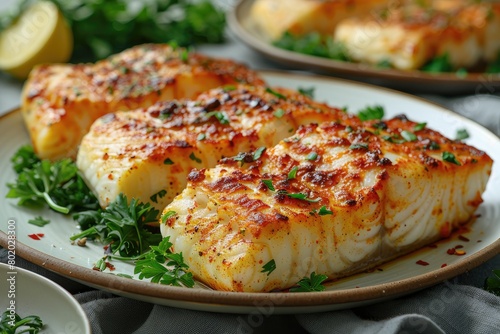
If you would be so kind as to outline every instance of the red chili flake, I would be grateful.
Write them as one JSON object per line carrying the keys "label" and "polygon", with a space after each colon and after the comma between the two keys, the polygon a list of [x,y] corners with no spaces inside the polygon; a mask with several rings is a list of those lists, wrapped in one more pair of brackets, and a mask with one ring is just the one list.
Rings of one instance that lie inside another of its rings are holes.
{"label": "red chili flake", "polygon": [[425,266],[429,265],[429,263],[422,260],[419,260],[415,263],[419,265]]}
{"label": "red chili flake", "polygon": [[28,237],[32,238],[34,240],[40,240],[43,236],[44,238],[44,234],[42,233],[38,233],[34,234],[29,234]]}
{"label": "red chili flake", "polygon": [[470,239],[462,235],[460,235],[459,234],[458,239],[462,241],[469,242],[470,240]]}
{"label": "red chili flake", "polygon": [[445,263],[441,265],[441,268],[443,268],[447,266],[447,264]]}
{"label": "red chili flake", "polygon": [[456,254],[455,253],[455,248],[451,248],[447,250],[447,254],[452,255]]}
{"label": "red chili flake", "polygon": [[464,247],[465,246],[458,244],[460,245],[456,245],[455,248],[455,249],[459,249]]}
{"label": "red chili flake", "polygon": [[111,271],[115,270],[115,266],[109,262],[105,262],[107,268]]}

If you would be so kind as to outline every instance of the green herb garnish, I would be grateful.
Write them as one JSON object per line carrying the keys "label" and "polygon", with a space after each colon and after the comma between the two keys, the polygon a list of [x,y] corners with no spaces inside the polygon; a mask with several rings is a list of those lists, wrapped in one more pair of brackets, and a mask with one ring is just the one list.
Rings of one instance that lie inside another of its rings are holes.
{"label": "green herb garnish", "polygon": [[[84,0],[50,0],[58,6],[71,27],[75,44],[71,62],[86,62],[101,59],[130,47],[143,43],[165,43],[170,42],[175,45],[184,46],[205,43],[220,43],[224,41],[226,22],[224,11],[215,5],[211,1],[205,0],[195,2],[187,0],[166,1],[160,0],[138,1],[131,5],[129,0],[108,0],[104,1]],[[14,14],[0,18],[0,30],[7,27],[17,18],[19,14],[26,10],[33,1],[23,1],[13,6]]]}
{"label": "green herb garnish", "polygon": [[44,219],[43,217],[39,216],[38,216],[33,219],[29,219],[28,222],[29,223],[39,227],[42,227],[50,223],[50,220]]}
{"label": "green herb garnish", "polygon": [[30,153],[30,149],[25,146],[20,148],[12,158],[14,165],[14,170],[20,170],[16,182],[7,184],[9,191],[6,196],[8,198],[17,198],[19,206],[31,206],[40,207],[46,204],[53,210],[64,214],[92,209],[97,209],[99,205],[98,201],[94,195],[86,185],[78,172],[76,165],[69,159],[65,159],[53,162],[46,160],[40,160]]}
{"label": "green herb garnish", "polygon": [[443,160],[457,165],[461,165],[461,164],[457,159],[454,154],[451,153],[446,151],[442,153],[442,158]]}
{"label": "green herb garnish", "polygon": [[262,183],[271,191],[275,191],[276,190],[272,182],[273,181],[269,179],[265,179],[263,181],[262,179]]}
{"label": "green herb garnish", "polygon": [[158,203],[158,198],[160,199],[164,197],[167,193],[167,191],[163,189],[158,192],[150,196],[150,200],[155,203]]}
{"label": "green herb garnish", "polygon": [[298,89],[299,93],[303,95],[312,99],[314,98],[315,87],[305,88],[299,87]]}
{"label": "green herb garnish", "polygon": [[168,159],[165,159],[163,163],[166,165],[173,165],[174,163],[170,158],[166,158]]}
{"label": "green herb garnish", "polygon": [[311,213],[315,214],[316,213],[322,216],[327,215],[331,215],[334,213],[330,210],[326,208],[328,207],[325,206],[323,206],[318,210],[316,209],[311,212]]}
{"label": "green herb garnish", "polygon": [[0,316],[0,333],[5,334],[17,334],[24,333],[37,334],[44,326],[43,322],[39,316],[32,315],[21,318],[17,313],[11,314],[9,310],[7,310]]}
{"label": "green herb garnish", "polygon": [[266,87],[265,92],[269,93],[275,96],[280,99],[286,100],[286,96],[268,87]]}
{"label": "green herb garnish", "polygon": [[427,123],[425,122],[421,123],[419,123],[415,125],[413,130],[416,132],[417,131],[423,130],[426,127]]}
{"label": "green herb garnish", "polygon": [[493,270],[492,272],[492,276],[488,277],[485,281],[485,290],[498,296],[500,296],[500,270]]}
{"label": "green herb garnish", "polygon": [[206,113],[205,117],[208,119],[213,116],[214,117],[218,120],[220,124],[226,125],[230,123],[229,117],[228,116],[225,112],[217,111],[213,111]]}
{"label": "green herb garnish", "polygon": [[274,259],[273,259],[268,262],[262,267],[262,273],[267,273],[267,277],[268,276],[276,269],[276,264]]}
{"label": "green herb garnish", "polygon": [[193,151],[189,156],[190,160],[194,161],[198,163],[202,163],[202,160],[197,157],[196,156]]}
{"label": "green herb garnish", "polygon": [[469,138],[470,136],[467,130],[465,129],[458,129],[456,132],[455,140],[460,141]]}
{"label": "green herb garnish", "polygon": [[358,111],[358,116],[361,121],[374,120],[379,120],[383,118],[385,113],[384,109],[383,107],[379,105],[374,105],[376,106],[369,106],[363,109]]}
{"label": "green herb garnish", "polygon": [[350,145],[349,149],[353,150],[357,150],[359,149],[363,150],[367,150],[369,149],[369,145],[365,143],[356,143],[351,145]]}
{"label": "green herb garnish", "polygon": [[416,141],[418,139],[416,135],[410,131],[404,130],[402,131],[401,132],[401,137],[408,142]]}
{"label": "green herb garnish", "polygon": [[200,133],[199,135],[198,133],[197,139],[198,141],[202,141],[206,139],[206,134],[202,133]]}
{"label": "green herb garnish", "polygon": [[295,179],[296,177],[297,172],[298,170],[298,166],[294,166],[290,171],[288,174],[287,178],[288,180]]}
{"label": "green herb garnish", "polygon": [[116,199],[112,202],[103,210],[79,213],[74,216],[75,220],[88,223],[92,218],[95,222],[87,229],[78,234],[71,236],[70,240],[76,240],[85,237],[101,240],[105,244],[109,244],[111,255],[119,254],[122,257],[130,257],[137,256],[145,252],[150,245],[158,244],[162,236],[158,233],[152,233],[147,227],[147,223],[154,223],[158,222],[159,211],[157,210],[148,203],[139,203],[137,199],[132,199],[129,204],[127,198],[124,194],[119,194]]}
{"label": "green herb garnish", "polygon": [[302,279],[297,283],[298,287],[291,288],[289,292],[305,292],[324,291],[325,287],[321,284],[328,278],[326,275],[319,274],[321,275],[317,275],[313,271],[310,276],[311,277],[305,277]]}
{"label": "green herb garnish", "polygon": [[284,116],[285,115],[285,111],[284,110],[280,108],[281,109],[277,109],[273,114],[275,117],[280,118]]}
{"label": "green herb garnish", "polygon": [[144,254],[142,259],[136,261],[135,265],[134,274],[138,274],[139,279],[149,279],[153,283],[178,286],[193,287],[194,285],[194,280],[192,274],[186,271],[190,268],[184,261],[182,253],[172,253],[171,250],[172,244],[169,240],[170,237],[166,237],[156,246],[150,246],[150,251]]}
{"label": "green herb garnish", "polygon": [[313,161],[317,159],[318,158],[318,154],[316,152],[312,152],[308,154],[306,158],[306,160]]}

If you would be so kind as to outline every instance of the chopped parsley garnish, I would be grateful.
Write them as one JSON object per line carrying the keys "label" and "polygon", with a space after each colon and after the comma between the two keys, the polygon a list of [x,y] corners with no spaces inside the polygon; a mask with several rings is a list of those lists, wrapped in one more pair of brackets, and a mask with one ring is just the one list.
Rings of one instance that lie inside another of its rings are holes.
{"label": "chopped parsley garnish", "polygon": [[310,214],[315,215],[313,214],[318,214],[322,216],[327,215],[331,215],[334,213],[330,210],[326,208],[328,207],[324,206],[323,206],[319,209],[315,209],[310,212]]}
{"label": "chopped parsley garnish", "polygon": [[299,87],[298,89],[299,93],[303,95],[312,99],[314,98],[315,87],[305,88]]}
{"label": "chopped parsley garnish", "polygon": [[470,136],[467,130],[465,129],[458,129],[456,132],[455,140],[460,141],[469,138]]}
{"label": "chopped parsley garnish", "polygon": [[286,100],[286,96],[268,87],[266,87],[265,92],[269,93],[275,96],[280,99]]}
{"label": "chopped parsley garnish", "polygon": [[384,109],[383,107],[379,105],[374,105],[376,106],[369,106],[363,109],[358,111],[358,116],[361,121],[374,120],[379,120],[383,118],[385,113]]}
{"label": "chopped parsley garnish", "polygon": [[7,310],[0,316],[0,333],[5,334],[28,333],[35,334],[39,332],[44,326],[43,322],[39,316],[31,315],[21,318],[17,313],[11,314],[9,310]]}
{"label": "chopped parsley garnish", "polygon": [[262,273],[267,273],[267,277],[268,276],[276,269],[276,264],[274,259],[273,259],[268,262],[262,267]]}
{"label": "chopped parsley garnish", "polygon": [[50,220],[44,219],[43,217],[39,216],[38,216],[33,219],[29,219],[28,222],[29,223],[39,227],[42,227],[50,223]]}
{"label": "chopped parsley garnish", "polygon": [[368,150],[369,148],[368,144],[364,143],[357,143],[350,145],[349,149],[354,150],[362,149],[363,150]]}
{"label": "chopped parsley garnish", "polygon": [[228,116],[225,112],[217,111],[213,111],[206,113],[206,115],[205,115],[207,119],[211,117],[215,117],[219,122],[221,124],[226,125],[230,123],[229,117]]}
{"label": "chopped parsley garnish", "polygon": [[288,174],[287,178],[288,180],[295,179],[296,177],[297,172],[298,170],[298,166],[294,166],[290,171]]}
{"label": "chopped parsley garnish", "polygon": [[249,163],[257,160],[261,158],[262,155],[266,148],[267,147],[259,147],[258,149],[253,152],[253,154],[245,152],[241,152],[236,156],[232,159],[241,162],[241,166],[243,166],[245,162]]}
{"label": "chopped parsley garnish", "polygon": [[280,108],[276,110],[273,114],[275,117],[280,118],[284,116],[285,115],[285,111],[281,108]]}
{"label": "chopped parsley garnish", "polygon": [[312,152],[308,154],[306,158],[306,160],[313,161],[317,159],[318,158],[318,154],[316,152]]}
{"label": "chopped parsley garnish", "polygon": [[433,150],[438,150],[440,149],[440,145],[434,141],[432,141],[427,145],[425,147],[426,149]]}
{"label": "chopped parsley garnish", "polygon": [[174,163],[170,158],[166,158],[168,159],[165,159],[163,163],[166,165],[173,165]]}
{"label": "chopped parsley garnish", "polygon": [[202,160],[197,157],[196,156],[193,151],[189,156],[190,160],[194,161],[198,163],[202,163]]}
{"label": "chopped parsley garnish", "polygon": [[260,159],[260,158],[265,150],[266,150],[266,147],[260,147],[254,152],[253,156],[253,160],[255,161],[259,159]]}
{"label": "chopped parsley garnish", "polygon": [[150,197],[150,200],[155,203],[158,203],[158,198],[163,198],[167,193],[167,191],[163,189],[158,192],[154,194]]}
{"label": "chopped parsley garnish", "polygon": [[410,131],[404,130],[402,131],[401,132],[401,137],[408,142],[416,141],[418,139],[416,135]]}
{"label": "chopped parsley garnish", "polygon": [[311,277],[305,277],[298,282],[297,285],[299,286],[290,289],[290,292],[307,292],[324,291],[325,287],[321,284],[328,278],[326,275],[319,274],[321,275],[317,275],[313,271],[310,276]]}
{"label": "chopped parsley garnish", "polygon": [[443,160],[457,165],[461,165],[461,164],[457,159],[454,154],[450,153],[451,152],[444,151],[442,154],[442,158]]}
{"label": "chopped parsley garnish", "polygon": [[273,181],[269,179],[265,179],[263,180],[262,181],[262,182],[269,190],[274,191],[276,190],[272,182]]}
{"label": "chopped parsley garnish", "polygon": [[161,223],[164,224],[165,224],[168,219],[178,214],[176,213],[178,212],[176,212],[172,210],[171,210],[167,212],[166,213],[161,215]]}
{"label": "chopped parsley garnish", "polygon": [[426,122],[421,122],[423,123],[419,123],[415,125],[413,130],[415,131],[419,131],[424,129],[425,128],[427,124]]}
{"label": "chopped parsley garnish", "polygon": [[290,193],[284,192],[288,197],[302,200],[313,203],[318,202],[322,199],[319,198],[313,199],[308,198],[308,197],[306,194],[302,193]]}
{"label": "chopped parsley garnish", "polygon": [[135,264],[134,274],[138,274],[139,279],[149,279],[153,283],[158,283],[168,285],[191,287],[194,287],[194,280],[192,274],[186,271],[190,268],[184,261],[182,253],[172,253],[171,251],[172,243],[168,240],[171,238],[167,236],[156,246],[150,246],[150,250],[143,255],[143,259],[137,260]]}

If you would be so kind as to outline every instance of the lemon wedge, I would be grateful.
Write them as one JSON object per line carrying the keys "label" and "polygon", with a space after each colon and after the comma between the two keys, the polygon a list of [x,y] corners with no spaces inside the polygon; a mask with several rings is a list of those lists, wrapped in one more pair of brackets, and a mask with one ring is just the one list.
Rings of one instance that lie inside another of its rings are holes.
{"label": "lemon wedge", "polygon": [[70,28],[60,11],[54,3],[46,1],[39,1],[29,7],[15,20],[11,26],[0,32],[0,69],[5,71],[20,79],[26,78],[33,67],[38,64],[44,63],[67,62],[69,59],[73,50],[73,36]]}

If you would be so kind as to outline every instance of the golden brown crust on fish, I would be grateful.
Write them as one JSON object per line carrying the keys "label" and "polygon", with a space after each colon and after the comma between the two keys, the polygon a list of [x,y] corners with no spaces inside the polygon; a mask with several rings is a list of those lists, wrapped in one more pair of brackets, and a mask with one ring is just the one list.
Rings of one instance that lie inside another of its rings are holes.
{"label": "golden brown crust on fish", "polygon": [[22,108],[27,127],[30,133],[35,151],[40,157],[52,159],[75,156],[78,144],[94,120],[110,112],[147,107],[157,102],[181,98],[192,98],[209,89],[228,84],[245,83],[260,85],[264,83],[257,73],[240,64],[230,60],[216,59],[196,53],[187,53],[186,49],[174,48],[165,44],[146,44],[129,49],[94,64],[62,65],[40,65],[33,70],[24,87]]}
{"label": "golden brown crust on fish", "polygon": [[[162,234],[173,240],[173,251],[182,253],[195,277],[215,289],[237,291],[269,291],[288,288],[313,272],[326,275],[331,279],[359,272],[447,236],[461,224],[469,220],[478,206],[491,171],[492,161],[487,154],[463,143],[450,140],[434,131],[401,116],[384,122],[372,121],[361,126],[347,122],[303,126],[296,134],[264,152],[258,160],[245,163],[233,158],[224,159],[213,169],[192,170],[187,187],[163,212],[175,211],[161,226]],[[270,273],[262,267],[273,260],[277,267]]]}
{"label": "golden brown crust on fish", "polygon": [[263,146],[270,147],[287,137],[303,124],[356,119],[342,111],[314,101],[302,94],[288,89],[238,85],[214,89],[202,94],[195,100],[182,100],[158,103],[146,109],[109,114],[97,120],[83,140],[78,155],[77,164],[91,188],[98,196],[102,206],[106,206],[120,193],[149,202],[151,196],[160,192],[167,192],[160,198],[156,195],[154,203],[160,210],[183,190],[186,183],[186,177],[192,168],[206,168],[214,166],[220,158],[231,156]]}

